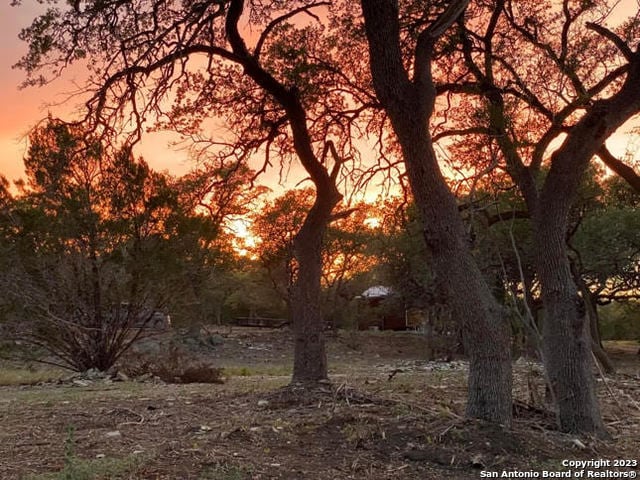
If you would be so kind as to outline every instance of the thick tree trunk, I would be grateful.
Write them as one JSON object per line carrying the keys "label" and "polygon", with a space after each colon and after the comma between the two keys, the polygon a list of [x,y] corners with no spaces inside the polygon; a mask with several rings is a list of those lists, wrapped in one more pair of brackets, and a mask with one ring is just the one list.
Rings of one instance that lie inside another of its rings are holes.
{"label": "thick tree trunk", "polygon": [[536,215],[534,233],[537,270],[542,288],[542,296],[545,309],[545,317],[543,327],[543,351],[545,367],[557,408],[559,428],[566,432],[589,432],[597,434],[606,434],[600,413],[592,370],[593,364],[588,317],[583,299],[579,295],[572,276],[564,233],[566,229],[566,219],[556,213],[540,209],[548,215]]}
{"label": "thick tree trunk", "polygon": [[327,379],[327,362],[325,342],[325,324],[320,303],[321,299],[322,251],[323,236],[331,218],[331,212],[340,199],[339,195],[334,191],[319,193],[313,208],[309,213],[301,229],[296,236],[294,244],[295,256],[298,263],[298,274],[292,289],[291,310],[294,335],[294,365],[292,383],[313,383]]}
{"label": "thick tree trunk", "polygon": [[227,38],[245,73],[279,103],[286,113],[290,128],[295,152],[302,165],[317,189],[315,202],[296,237],[294,244],[295,255],[298,262],[298,276],[293,286],[290,306],[295,337],[293,382],[315,382],[327,378],[327,365],[324,335],[324,324],[321,313],[320,302],[322,257],[321,252],[323,235],[330,220],[333,209],[342,198],[336,187],[336,180],[342,162],[329,140],[325,138],[325,155],[330,149],[334,162],[333,169],[329,173],[323,159],[318,158],[314,150],[314,142],[308,129],[306,111],[296,88],[281,82],[261,65],[256,55],[249,51],[240,33],[238,25],[243,14],[245,1],[234,0],[230,2],[225,23]]}
{"label": "thick tree trunk", "polygon": [[424,133],[411,142],[406,139],[401,140],[405,160],[413,193],[424,223],[424,237],[431,254],[437,281],[443,286],[448,302],[461,328],[465,352],[469,356],[470,366],[468,385],[467,416],[510,425],[512,410],[512,373],[510,341],[510,327],[503,308],[495,299],[471,252],[463,222],[460,218],[455,200],[440,172],[428,133]]}
{"label": "thick tree trunk", "polygon": [[419,34],[415,49],[412,75],[405,69],[400,41],[399,6],[397,0],[361,0],[370,54],[371,71],[377,96],[388,114],[401,147],[415,201],[420,211],[424,225],[424,236],[432,257],[434,271],[446,294],[448,303],[462,328],[465,351],[470,359],[467,412],[468,416],[510,425],[512,410],[511,381],[510,328],[502,308],[495,300],[472,255],[465,230],[453,195],[449,189],[438,165],[429,131],[429,123],[435,101],[436,92],[431,73],[433,45],[469,2],[462,0],[452,1],[441,17]]}

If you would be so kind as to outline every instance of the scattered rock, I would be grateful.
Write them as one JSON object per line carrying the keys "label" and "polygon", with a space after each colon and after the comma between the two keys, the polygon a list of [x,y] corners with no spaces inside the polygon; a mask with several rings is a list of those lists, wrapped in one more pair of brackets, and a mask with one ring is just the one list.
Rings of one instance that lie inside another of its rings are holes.
{"label": "scattered rock", "polygon": [[82,387],[86,387],[92,384],[93,383],[89,380],[75,379],[73,379],[71,383],[74,385]]}

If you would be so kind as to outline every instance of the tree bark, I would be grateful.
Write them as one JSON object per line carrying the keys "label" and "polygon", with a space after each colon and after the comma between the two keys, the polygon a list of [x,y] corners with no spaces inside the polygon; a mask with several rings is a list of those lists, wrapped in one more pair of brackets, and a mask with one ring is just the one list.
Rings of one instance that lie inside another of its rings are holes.
{"label": "tree bark", "polygon": [[568,252],[564,235],[566,218],[549,211],[547,215],[538,215],[535,222],[534,236],[536,247],[536,265],[542,288],[542,296],[545,309],[545,317],[543,325],[543,356],[548,378],[557,407],[559,428],[566,432],[589,432],[600,434],[605,432],[599,409],[592,369],[591,339],[585,305],[578,293],[571,274]]}
{"label": "tree bark", "polygon": [[570,131],[562,145],[552,156],[551,167],[537,201],[530,209],[535,212],[534,223],[535,261],[541,285],[542,297],[546,315],[543,330],[543,348],[545,365],[557,404],[559,426],[562,431],[592,433],[599,435],[606,435],[597,399],[592,369],[591,340],[587,310],[572,276],[566,237],[568,230],[568,214],[587,166],[606,139],[629,118],[640,110],[640,53],[636,53],[630,60],[628,75],[619,91],[608,99],[596,102]]}
{"label": "tree bark", "polygon": [[435,99],[435,89],[431,75],[431,58],[433,44],[446,28],[446,24],[455,20],[455,12],[467,2],[453,1],[442,16],[420,34],[416,45],[412,80],[405,69],[399,40],[398,3],[394,0],[362,0],[372,75],[377,96],[388,114],[402,150],[411,188],[424,225],[424,238],[432,256],[433,268],[463,333],[463,343],[470,362],[467,405],[467,416],[510,425],[512,409],[511,381],[510,327],[502,308],[494,298],[472,255],[463,223],[454,198],[439,168],[428,127]]}
{"label": "tree bark", "polygon": [[[306,111],[296,88],[291,88],[277,79],[262,66],[254,55],[250,53],[237,27],[244,10],[244,0],[231,0],[225,21],[227,38],[238,61],[244,68],[244,73],[274,98],[284,110],[289,123],[295,153],[314,184],[316,192],[315,201],[294,241],[294,251],[298,264],[298,277],[292,287],[291,310],[294,333],[294,370],[291,383],[313,383],[327,378],[327,364],[324,333],[324,323],[321,312],[320,303],[322,265],[322,242],[325,231],[331,219],[331,212],[342,198],[336,186],[336,179],[342,162],[333,149],[334,165],[330,173],[314,151],[314,143],[307,125]],[[328,148],[330,140],[324,139]]]}
{"label": "tree bark", "polygon": [[[640,50],[632,51],[621,38],[604,27],[589,23],[588,27],[616,45],[628,62],[626,66],[626,78],[616,93],[605,99],[594,99],[589,103],[583,116],[566,130],[567,134],[562,144],[551,156],[551,167],[540,190],[532,173],[540,168],[535,156],[528,166],[523,162],[509,128],[502,91],[496,87],[491,70],[482,74],[473,60],[470,41],[463,39],[467,63],[474,73],[489,104],[490,131],[499,145],[511,176],[517,184],[532,215],[535,264],[540,283],[545,314],[543,329],[543,354],[546,370],[557,406],[559,427],[562,431],[606,435],[598,404],[592,370],[591,343],[586,308],[571,273],[566,237],[568,233],[567,217],[589,162],[612,133],[640,110]],[[552,123],[549,132],[566,125]],[[489,56],[485,58],[485,65],[489,65],[493,60]],[[545,150],[549,145],[542,143]]]}
{"label": "tree bark", "polygon": [[294,334],[294,366],[292,383],[313,383],[326,379],[328,375],[325,339],[325,324],[320,303],[321,297],[322,251],[323,237],[330,220],[332,210],[342,197],[336,192],[317,191],[316,200],[303,225],[294,240],[295,257],[298,263],[298,274],[292,289],[291,310]]}
{"label": "tree bark", "polygon": [[[506,424],[510,424],[512,407],[511,392],[512,381],[511,372],[510,326],[503,307],[496,301],[471,252],[463,222],[459,215],[455,200],[440,172],[428,132],[420,134],[416,131],[400,140],[413,194],[424,224],[424,237],[431,255],[436,281],[443,286],[449,304],[461,329],[464,348],[470,362],[468,385],[467,416]],[[395,124],[396,132],[408,132],[406,126]]]}

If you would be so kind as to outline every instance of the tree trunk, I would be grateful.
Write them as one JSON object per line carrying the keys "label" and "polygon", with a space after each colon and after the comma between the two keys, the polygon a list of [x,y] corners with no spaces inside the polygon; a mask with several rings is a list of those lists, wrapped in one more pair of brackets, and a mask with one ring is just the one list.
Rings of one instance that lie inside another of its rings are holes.
{"label": "tree trunk", "polygon": [[510,425],[512,411],[511,386],[510,326],[501,306],[496,302],[472,255],[465,229],[454,198],[440,170],[429,133],[429,123],[434,107],[436,92],[431,73],[433,46],[438,38],[455,19],[468,2],[461,0],[451,2],[440,18],[420,32],[415,49],[411,73],[405,68],[400,40],[399,6],[397,0],[362,0],[372,77],[377,96],[387,113],[400,144],[412,191],[424,225],[424,238],[432,256],[433,269],[446,294],[448,303],[461,327],[465,351],[470,360],[467,412],[468,416]]}
{"label": "tree trunk", "polygon": [[320,303],[321,299],[322,251],[323,237],[330,220],[332,210],[341,198],[334,190],[333,192],[317,192],[316,200],[294,242],[295,257],[298,263],[298,273],[292,289],[291,310],[294,335],[294,365],[292,383],[314,383],[328,378],[325,340],[325,324]]}
{"label": "tree trunk", "polygon": [[510,424],[512,412],[512,400],[511,396],[512,378],[510,336],[510,326],[503,307],[496,301],[471,252],[463,222],[460,218],[454,196],[448,189],[439,169],[428,132],[410,141],[402,138],[401,143],[413,194],[422,216],[424,224],[424,237],[432,257],[433,267],[436,279],[443,288],[457,322],[461,327],[464,348],[470,362],[467,405],[466,412],[468,416],[504,424]]}
{"label": "tree trunk", "polygon": [[597,309],[597,305],[594,297],[581,275],[578,265],[572,263],[572,273],[585,305],[589,326],[589,331],[591,339],[591,348],[594,355],[602,368],[605,372],[610,374],[615,373],[616,370],[614,365],[604,349],[601,341],[599,327],[599,317]]}
{"label": "tree trunk", "polygon": [[227,38],[246,75],[267,92],[280,104],[286,113],[293,141],[293,149],[316,189],[316,199],[294,241],[294,251],[298,264],[298,276],[293,285],[291,297],[291,310],[295,341],[293,383],[311,383],[327,378],[327,365],[324,334],[324,326],[320,305],[322,259],[321,251],[323,235],[330,221],[333,209],[342,198],[335,186],[342,162],[329,139],[325,138],[325,154],[331,152],[334,162],[330,173],[323,160],[316,156],[313,139],[307,127],[307,114],[296,87],[282,83],[260,64],[256,55],[249,51],[239,31],[238,25],[244,10],[244,0],[232,0],[229,5],[225,26]]}
{"label": "tree trunk", "polygon": [[545,309],[545,317],[543,325],[543,355],[548,378],[557,407],[559,428],[565,432],[589,432],[605,435],[605,430],[600,413],[592,370],[593,364],[591,349],[591,339],[586,309],[583,300],[579,295],[572,276],[564,232],[566,232],[566,217],[550,210],[541,208],[535,219],[534,238],[536,246],[536,258],[537,270],[542,288],[542,296]]}

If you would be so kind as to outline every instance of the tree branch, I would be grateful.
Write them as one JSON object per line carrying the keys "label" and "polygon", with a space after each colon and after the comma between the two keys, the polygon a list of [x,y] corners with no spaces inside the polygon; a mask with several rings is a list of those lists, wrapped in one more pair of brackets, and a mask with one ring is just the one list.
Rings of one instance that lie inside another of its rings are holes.
{"label": "tree branch", "polygon": [[640,176],[629,166],[614,156],[608,149],[604,143],[600,148],[597,153],[598,156],[605,164],[608,167],[627,182],[632,187],[636,193],[640,193]]}
{"label": "tree branch", "polygon": [[278,17],[273,20],[266,26],[264,31],[261,34],[253,52],[253,57],[257,59],[259,56],[264,43],[269,35],[277,25],[298,14],[303,12],[307,13],[312,8],[322,6],[331,6],[330,2],[323,1],[300,7]]}
{"label": "tree branch", "polygon": [[626,60],[630,62],[633,60],[634,54],[630,47],[620,37],[610,30],[603,26],[592,22],[587,22],[586,26],[600,35],[609,40],[617,47],[626,59]]}

